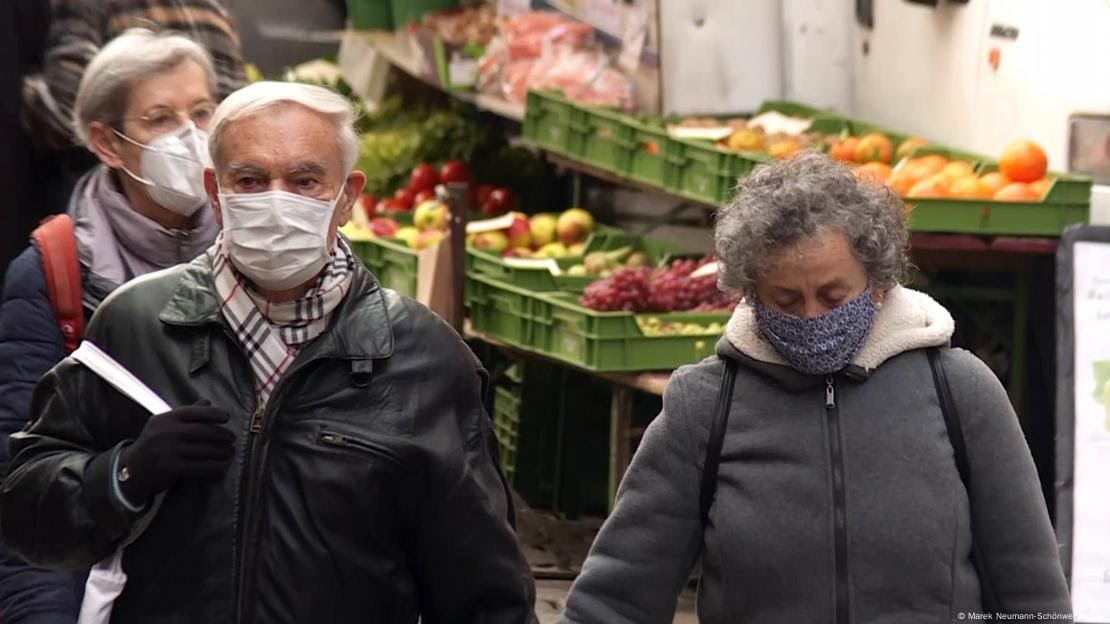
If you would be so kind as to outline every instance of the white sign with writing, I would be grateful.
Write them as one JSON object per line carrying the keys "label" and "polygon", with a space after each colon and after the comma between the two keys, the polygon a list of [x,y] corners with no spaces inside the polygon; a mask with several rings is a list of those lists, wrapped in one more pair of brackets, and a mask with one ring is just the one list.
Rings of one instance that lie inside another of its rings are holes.
{"label": "white sign with writing", "polygon": [[1110,244],[1077,241],[1074,246],[1074,381],[1075,385],[1074,512],[1072,554],[1072,596],[1075,622],[1110,623],[1110,487]]}

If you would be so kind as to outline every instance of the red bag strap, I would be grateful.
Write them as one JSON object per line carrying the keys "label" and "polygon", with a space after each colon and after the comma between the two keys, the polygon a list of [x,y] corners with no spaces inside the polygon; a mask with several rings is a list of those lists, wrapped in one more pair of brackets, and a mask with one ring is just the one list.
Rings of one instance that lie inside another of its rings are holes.
{"label": "red bag strap", "polygon": [[36,242],[42,261],[50,303],[63,338],[64,347],[68,353],[75,350],[82,338],[84,329],[81,280],[72,220],[64,213],[46,218],[32,233],[32,238]]}

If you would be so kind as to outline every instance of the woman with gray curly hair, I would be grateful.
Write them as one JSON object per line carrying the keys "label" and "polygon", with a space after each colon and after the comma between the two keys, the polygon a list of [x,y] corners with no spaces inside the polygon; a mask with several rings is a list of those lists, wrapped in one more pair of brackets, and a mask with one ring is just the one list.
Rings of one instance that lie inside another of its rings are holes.
{"label": "woman with gray curly hair", "polygon": [[569,598],[564,622],[605,624],[671,622],[678,594],[700,556],[702,564],[697,613],[702,624],[732,622],[944,622],[975,618],[974,614],[1069,614],[1071,609],[1056,542],[1027,445],[1001,383],[981,361],[967,351],[947,348],[955,325],[950,314],[927,295],[905,288],[908,238],[903,204],[888,188],[857,180],[849,170],[817,153],[755,169],[717,218],[716,241],[721,288],[744,295],[712,357],[676,371],[666,391],[663,411],[648,429],[619,490],[615,508],[600,533]]}

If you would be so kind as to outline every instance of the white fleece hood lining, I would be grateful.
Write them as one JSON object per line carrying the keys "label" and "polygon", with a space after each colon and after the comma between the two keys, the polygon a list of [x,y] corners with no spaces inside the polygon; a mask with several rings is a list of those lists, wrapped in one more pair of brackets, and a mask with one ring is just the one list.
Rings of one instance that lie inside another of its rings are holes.
{"label": "white fleece hood lining", "polygon": [[[954,330],[954,319],[945,308],[926,294],[897,285],[888,291],[877,314],[872,328],[852,363],[868,371],[874,370],[887,360],[906,351],[948,345]],[[760,334],[753,307],[742,302],[735,310],[727,325],[725,334],[730,343],[742,353],[758,361],[786,366],[790,366]]]}

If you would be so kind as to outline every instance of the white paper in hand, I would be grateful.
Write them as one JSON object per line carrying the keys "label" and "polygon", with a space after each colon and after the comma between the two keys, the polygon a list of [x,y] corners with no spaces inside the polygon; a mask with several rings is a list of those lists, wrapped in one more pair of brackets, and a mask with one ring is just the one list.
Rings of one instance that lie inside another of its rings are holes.
{"label": "white paper in hand", "polygon": [[[164,493],[156,497],[149,511],[136,523],[131,532],[114,554],[94,565],[88,576],[77,624],[109,624],[114,602],[122,592],[127,582],[127,575],[122,568],[123,549],[140,535],[152,519],[164,497]],[[153,414],[163,413],[172,409],[165,401],[127,369],[90,341],[86,340],[70,355],[73,359],[85,366],[119,391]]]}

